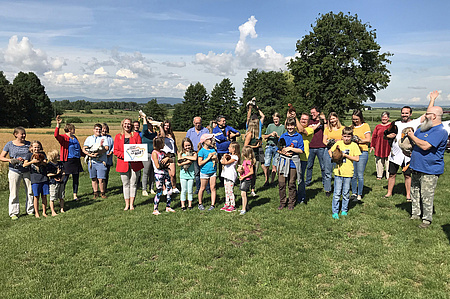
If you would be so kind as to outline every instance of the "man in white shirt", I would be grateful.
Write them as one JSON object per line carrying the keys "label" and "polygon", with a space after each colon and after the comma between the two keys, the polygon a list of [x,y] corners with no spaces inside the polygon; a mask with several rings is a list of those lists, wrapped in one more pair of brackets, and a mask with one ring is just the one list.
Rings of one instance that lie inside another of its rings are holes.
{"label": "man in white shirt", "polygon": [[[395,138],[391,147],[391,152],[389,156],[389,169],[388,188],[387,193],[384,197],[386,198],[391,197],[395,183],[396,175],[400,166],[402,167],[402,170],[405,180],[406,198],[409,203],[411,199],[410,191],[411,187],[411,170],[409,166],[410,161],[410,157],[405,156],[399,145],[401,141],[401,134],[402,130],[408,127],[412,127],[416,131],[419,126],[423,121],[425,114],[418,118],[411,121],[412,108],[408,106],[404,106],[401,110],[401,120],[394,122],[398,129],[398,134],[392,133],[386,136],[389,139]],[[439,93],[436,91],[430,94],[430,102],[428,107],[432,107]]]}

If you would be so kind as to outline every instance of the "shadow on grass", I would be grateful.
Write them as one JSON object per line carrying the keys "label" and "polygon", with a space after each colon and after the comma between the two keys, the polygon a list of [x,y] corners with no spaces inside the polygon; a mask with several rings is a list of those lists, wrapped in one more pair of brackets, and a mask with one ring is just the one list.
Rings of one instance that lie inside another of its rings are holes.
{"label": "shadow on grass", "polygon": [[254,207],[261,206],[266,204],[270,202],[270,198],[266,197],[256,197],[254,198],[248,198],[248,205],[249,209],[252,209]]}
{"label": "shadow on grass", "polygon": [[123,187],[121,186],[116,186],[112,187],[109,187],[107,191],[107,195],[109,196],[113,196],[119,194],[123,194]]}
{"label": "shadow on grass", "polygon": [[306,202],[310,202],[308,201],[315,199],[318,194],[325,191],[324,190],[323,188],[308,188],[307,186],[306,191]]}
{"label": "shadow on grass", "polygon": [[412,214],[412,209],[411,202],[403,202],[399,204],[394,205],[398,208],[405,211],[410,215]]}
{"label": "shadow on grass", "polygon": [[91,205],[95,203],[100,202],[100,200],[94,200],[89,196],[91,195],[87,196],[83,195],[84,196],[79,196],[77,201],[73,200],[67,201],[65,201],[64,208],[65,206],[65,210],[75,209],[78,208]]}
{"label": "shadow on grass", "polygon": [[442,225],[442,228],[447,237],[449,241],[450,244],[450,224],[444,224],[446,225]]}

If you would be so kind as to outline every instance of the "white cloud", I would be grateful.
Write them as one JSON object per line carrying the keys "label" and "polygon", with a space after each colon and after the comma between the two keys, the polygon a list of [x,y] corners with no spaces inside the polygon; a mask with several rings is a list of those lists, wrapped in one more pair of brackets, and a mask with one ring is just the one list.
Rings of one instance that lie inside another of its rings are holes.
{"label": "white cloud", "polygon": [[186,62],[183,61],[179,62],[172,62],[166,61],[161,64],[168,66],[169,67],[174,67],[181,68],[186,66]]}
{"label": "white cloud", "polygon": [[184,91],[187,89],[187,86],[180,83],[179,83],[175,86],[175,90],[176,89]]}
{"label": "white cloud", "polygon": [[19,41],[18,36],[16,34],[10,38],[7,48],[3,53],[3,59],[5,64],[19,71],[31,71],[42,74],[48,71],[56,71],[61,70],[66,63],[64,58],[48,58],[46,53],[39,49],[35,49],[27,37],[23,37],[21,41]]}
{"label": "white cloud", "polygon": [[108,75],[108,72],[105,71],[103,67],[101,67],[99,68],[94,71],[94,75]]}
{"label": "white cloud", "polygon": [[415,103],[420,102],[421,98],[420,100],[420,97],[414,97],[410,99],[409,102],[414,102]]}
{"label": "white cloud", "polygon": [[226,52],[218,54],[211,51],[207,54],[199,53],[196,54],[194,64],[204,65],[206,71],[220,76],[235,75],[236,73],[236,69],[241,69],[258,68],[264,70],[275,70],[286,69],[286,63],[289,61],[290,57],[285,57],[281,54],[276,52],[269,44],[263,49],[259,49],[252,52],[250,46],[247,41],[247,37],[254,38],[258,37],[255,27],[258,20],[252,15],[245,23],[239,26],[240,37],[235,47],[234,55]]}
{"label": "white cloud", "polygon": [[396,98],[392,99],[392,102],[402,102],[405,100],[402,98]]}
{"label": "white cloud", "polygon": [[133,73],[131,70],[122,68],[116,72],[116,75],[120,77],[124,77],[130,79],[134,79],[138,77],[138,75]]}

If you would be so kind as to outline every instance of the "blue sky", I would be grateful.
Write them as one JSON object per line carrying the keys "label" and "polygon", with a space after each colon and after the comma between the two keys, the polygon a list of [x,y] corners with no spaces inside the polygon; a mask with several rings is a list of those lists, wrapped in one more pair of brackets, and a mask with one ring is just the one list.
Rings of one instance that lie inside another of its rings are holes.
{"label": "blue sky", "polygon": [[441,91],[440,104],[450,106],[450,88],[447,88],[450,77],[450,27],[447,14],[450,10],[450,1],[337,1],[319,0],[314,2],[285,0],[273,1],[192,0],[188,1],[95,1],[0,1],[0,67],[11,81],[19,71],[32,71],[38,74],[50,97],[81,96],[96,98],[145,97],[163,96],[182,97],[187,86],[200,81],[209,91],[224,78],[230,78],[240,96],[244,77],[250,69],[256,67],[262,70],[275,70],[286,69],[285,63],[294,56],[296,42],[308,33],[319,14],[331,11],[355,14],[364,22],[369,23],[377,32],[377,41],[384,51],[393,53],[392,63],[389,67],[392,76],[390,86],[377,94],[377,102],[388,102],[426,104],[428,92],[436,89]]}

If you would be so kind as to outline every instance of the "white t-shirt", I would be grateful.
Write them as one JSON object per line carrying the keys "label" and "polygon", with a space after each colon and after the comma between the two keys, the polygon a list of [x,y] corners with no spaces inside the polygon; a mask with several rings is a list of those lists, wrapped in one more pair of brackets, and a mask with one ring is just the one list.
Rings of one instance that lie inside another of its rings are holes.
{"label": "white t-shirt", "polygon": [[396,125],[398,129],[398,133],[393,143],[391,148],[391,152],[389,157],[389,161],[394,163],[395,164],[400,165],[404,162],[405,166],[410,160],[410,157],[405,156],[402,151],[399,145],[401,138],[401,134],[403,129],[408,127],[412,127],[415,132],[421,123],[419,118],[418,118],[406,123],[404,123],[400,121],[396,121],[395,124]]}
{"label": "white t-shirt", "polygon": [[237,155],[231,155],[231,159],[235,160],[234,162],[227,165],[224,165],[223,172],[222,170],[221,176],[225,178],[234,182],[235,181],[237,177],[236,166],[238,159],[239,159]]}

